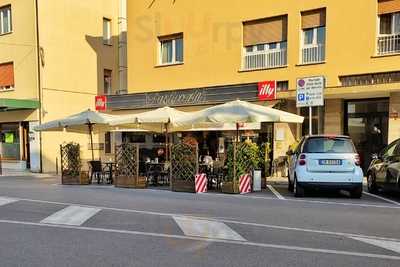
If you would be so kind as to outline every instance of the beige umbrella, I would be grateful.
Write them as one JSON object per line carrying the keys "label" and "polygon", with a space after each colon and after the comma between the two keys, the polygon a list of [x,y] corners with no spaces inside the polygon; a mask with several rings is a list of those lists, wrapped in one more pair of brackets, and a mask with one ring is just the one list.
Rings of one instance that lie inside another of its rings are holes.
{"label": "beige umbrella", "polygon": [[34,128],[35,131],[63,131],[79,133],[89,133],[90,137],[90,141],[92,154],[92,160],[94,160],[93,137],[93,132],[110,131],[112,128],[109,123],[117,117],[115,116],[92,111],[90,109],[83,112],[66,117],[67,118],[52,121],[42,124]]}

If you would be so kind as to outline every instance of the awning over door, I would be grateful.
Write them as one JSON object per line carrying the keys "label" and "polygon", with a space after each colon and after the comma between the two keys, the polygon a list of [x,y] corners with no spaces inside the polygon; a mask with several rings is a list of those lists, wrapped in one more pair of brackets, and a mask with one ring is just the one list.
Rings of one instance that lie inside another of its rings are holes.
{"label": "awning over door", "polygon": [[33,109],[37,109],[41,106],[40,105],[39,101],[35,100],[14,99],[0,99],[0,111],[19,110]]}

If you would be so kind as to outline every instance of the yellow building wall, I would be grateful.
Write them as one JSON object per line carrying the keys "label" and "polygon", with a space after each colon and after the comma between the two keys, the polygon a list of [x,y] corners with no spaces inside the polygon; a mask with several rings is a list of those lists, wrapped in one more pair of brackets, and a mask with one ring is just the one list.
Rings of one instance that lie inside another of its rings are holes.
{"label": "yellow building wall", "polygon": [[[128,4],[128,87],[130,93],[146,91],[154,91],[219,85],[248,83],[266,80],[289,80],[289,88],[295,91],[297,78],[319,75],[324,75],[327,79],[327,87],[332,88],[332,92],[327,91],[327,97],[331,94],[345,94],[349,88],[335,88],[341,85],[337,76],[399,70],[400,56],[382,57],[375,57],[377,29],[377,1],[354,0],[350,1],[320,0],[295,1],[291,0],[272,1],[258,0],[247,1],[239,0],[222,0],[156,1],[150,6],[151,1],[131,0]],[[241,72],[243,21],[275,16],[288,14],[288,67],[257,71]],[[301,11],[316,9],[326,7],[327,16],[326,23],[326,64],[300,65]],[[158,68],[158,37],[181,32],[184,36],[184,64]],[[294,96],[282,92],[278,97],[283,98]]]}
{"label": "yellow building wall", "polygon": [[[34,1],[6,0],[0,0],[0,7],[11,4],[12,14],[12,32],[8,34],[0,35],[0,63],[13,62],[14,66],[14,75],[15,85],[14,90],[8,91],[0,91],[0,98],[25,99],[38,99],[37,70],[36,36],[35,25],[35,8]],[[19,121],[19,117],[14,119],[9,113],[0,114],[1,121]],[[27,117],[21,114],[22,120],[37,120],[36,116]]]}
{"label": "yellow building wall", "polygon": [[[44,59],[41,70],[43,98],[42,103],[43,122],[59,119],[89,109],[95,110],[95,96],[103,93],[103,69],[110,69],[114,72],[112,81],[113,91],[118,88],[118,33],[118,1],[98,0],[87,0],[83,1],[77,0],[40,0],[39,10],[40,44],[44,52]],[[88,134],[76,134],[61,132],[63,133],[43,133],[43,172],[54,172],[56,157],[60,161],[59,150],[59,145],[64,142],[78,142],[81,146],[81,157],[85,160],[91,159],[91,153],[88,145],[90,141]],[[103,45],[103,16],[112,20],[112,31],[113,37],[111,46]],[[100,139],[96,134],[93,143],[99,143]],[[96,158],[99,158],[99,151],[96,151]]]}

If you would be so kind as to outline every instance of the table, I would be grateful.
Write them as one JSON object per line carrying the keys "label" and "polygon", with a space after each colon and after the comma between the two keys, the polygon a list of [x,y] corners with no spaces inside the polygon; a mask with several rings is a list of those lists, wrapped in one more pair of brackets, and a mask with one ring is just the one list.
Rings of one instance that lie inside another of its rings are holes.
{"label": "table", "polygon": [[104,164],[108,170],[109,176],[109,184],[113,184],[113,172],[115,164],[115,162],[104,162]]}

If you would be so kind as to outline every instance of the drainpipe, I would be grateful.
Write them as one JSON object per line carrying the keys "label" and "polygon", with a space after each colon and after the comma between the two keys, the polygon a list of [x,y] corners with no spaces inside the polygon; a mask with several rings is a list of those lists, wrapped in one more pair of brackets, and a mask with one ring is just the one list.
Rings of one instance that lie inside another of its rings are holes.
{"label": "drainpipe", "polygon": [[119,74],[119,86],[118,91],[121,93],[127,93],[127,0],[119,0],[119,7],[118,30],[119,34],[118,47],[118,51],[119,57],[118,64],[119,70],[118,68]]}
{"label": "drainpipe", "polygon": [[[41,73],[41,59],[40,54],[39,25],[39,6],[38,1],[40,0],[35,0],[35,5],[36,33],[36,46],[37,58],[38,86],[38,94],[40,106],[39,109],[39,125],[42,124],[42,94]],[[39,143],[40,149],[39,147],[40,167],[40,173],[44,172],[43,171],[42,156],[42,132],[39,132]]]}

